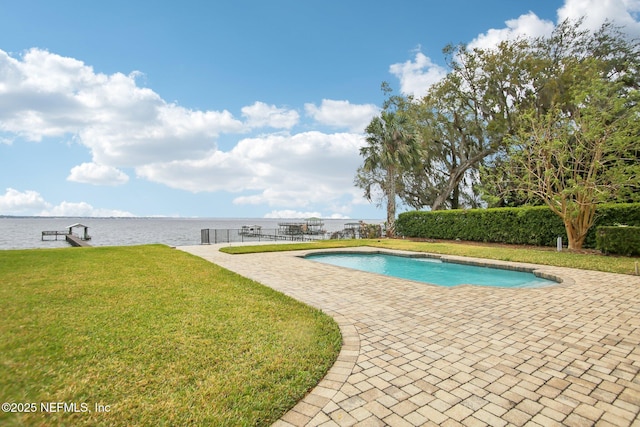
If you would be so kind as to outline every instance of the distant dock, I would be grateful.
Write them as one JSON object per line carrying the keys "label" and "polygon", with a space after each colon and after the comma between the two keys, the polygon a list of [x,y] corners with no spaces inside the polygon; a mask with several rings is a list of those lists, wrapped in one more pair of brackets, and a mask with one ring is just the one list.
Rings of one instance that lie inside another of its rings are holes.
{"label": "distant dock", "polygon": [[[67,229],[65,230],[42,231],[41,240],[51,240],[45,237],[52,237],[56,240],[58,240],[58,236],[64,236],[65,240],[72,246],[77,247],[88,247],[92,246],[86,242],[91,239],[88,233],[88,229],[89,227],[82,224],[77,223],[67,227]],[[73,234],[73,228],[83,228],[83,233],[79,235]]]}

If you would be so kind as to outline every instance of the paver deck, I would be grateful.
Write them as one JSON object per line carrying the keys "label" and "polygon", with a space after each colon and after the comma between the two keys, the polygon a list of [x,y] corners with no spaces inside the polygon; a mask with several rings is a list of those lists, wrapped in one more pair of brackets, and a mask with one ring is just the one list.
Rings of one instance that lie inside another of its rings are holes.
{"label": "paver deck", "polygon": [[344,343],[337,362],[317,387],[277,422],[276,426],[417,426],[425,425],[458,426],[554,426],[640,426],[640,277],[563,268],[508,263],[514,265],[534,267],[566,280],[562,285],[535,289],[512,289],[465,286],[445,288],[351,270],[301,259],[301,252],[290,252],[230,255],[219,252],[219,245],[179,247],[318,308],[334,317],[340,326]]}

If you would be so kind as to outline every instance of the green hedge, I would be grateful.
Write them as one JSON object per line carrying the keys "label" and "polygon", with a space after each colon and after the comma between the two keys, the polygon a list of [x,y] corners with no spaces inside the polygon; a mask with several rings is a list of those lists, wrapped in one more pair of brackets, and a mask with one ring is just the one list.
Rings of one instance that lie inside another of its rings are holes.
{"label": "green hedge", "polygon": [[596,231],[596,236],[597,248],[606,253],[622,254],[627,256],[632,255],[640,255],[640,227],[622,226],[599,226]]}
{"label": "green hedge", "polygon": [[[400,214],[396,223],[397,234],[408,237],[493,242],[547,246],[556,246],[557,236],[562,236],[565,243],[567,242],[565,227],[561,219],[545,206],[532,207],[437,211],[413,211]],[[632,204],[615,204],[599,205],[596,214],[596,222],[585,239],[585,247],[592,248],[596,247],[596,227],[621,224],[640,227],[640,203]]]}

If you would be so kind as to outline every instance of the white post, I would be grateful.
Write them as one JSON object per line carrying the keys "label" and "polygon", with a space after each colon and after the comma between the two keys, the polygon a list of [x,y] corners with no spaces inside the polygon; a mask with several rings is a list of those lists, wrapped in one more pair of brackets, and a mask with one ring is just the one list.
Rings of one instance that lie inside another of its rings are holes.
{"label": "white post", "polygon": [[557,251],[560,252],[562,251],[563,246],[562,241],[562,237],[560,236],[558,236],[557,241]]}

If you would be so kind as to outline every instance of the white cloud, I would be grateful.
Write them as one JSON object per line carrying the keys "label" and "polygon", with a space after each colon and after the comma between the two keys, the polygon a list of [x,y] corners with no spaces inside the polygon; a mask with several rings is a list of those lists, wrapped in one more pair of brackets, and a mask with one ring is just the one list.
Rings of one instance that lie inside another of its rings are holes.
{"label": "white cloud", "polygon": [[0,49],[0,131],[9,132],[31,141],[39,141],[46,137],[58,137],[70,134],[76,136],[78,142],[90,148],[94,162],[115,167],[132,166],[162,160],[192,158],[205,153],[215,147],[215,139],[221,132],[245,132],[245,126],[228,111],[195,111],[164,101],[152,90],[138,86],[136,80],[139,73],[106,75],[94,72],[92,68],[73,58],[67,58],[38,49],[31,49],[17,60]]}
{"label": "white cloud", "polygon": [[263,127],[270,127],[278,129],[290,129],[298,123],[299,119],[299,114],[294,110],[288,110],[283,108],[279,108],[273,105],[268,105],[262,102],[256,101],[253,105],[244,107],[241,109],[243,117],[247,119],[246,123],[250,128]]}
{"label": "white cloud", "polygon": [[535,13],[530,12],[515,19],[505,21],[506,28],[500,29],[491,29],[477,37],[468,44],[468,48],[473,48],[488,49],[496,47],[500,42],[508,40],[514,40],[522,37],[526,38],[550,35],[555,27],[553,23],[549,21],[540,19]]}
{"label": "white cloud", "polygon": [[596,30],[607,20],[625,28],[626,32],[635,37],[640,36],[640,24],[638,21],[638,15],[640,11],[640,0],[566,0],[564,5],[558,11],[558,20],[570,19],[575,20],[584,17],[583,25],[590,30]]}
{"label": "white cloud", "polygon": [[304,212],[292,210],[275,210],[277,211],[272,211],[263,216],[266,218],[272,218],[295,219],[303,219],[315,217],[321,218],[322,214],[314,211],[310,212]]}
{"label": "white cloud", "polygon": [[131,213],[126,211],[118,210],[95,208],[91,205],[85,202],[71,202],[63,201],[62,203],[54,207],[45,210],[38,214],[41,216],[54,216],[77,217],[131,217],[136,216]]}
{"label": "white cloud", "polygon": [[80,140],[91,149],[94,162],[119,167],[130,167],[142,164],[179,159],[196,158],[215,148],[215,136],[224,131],[240,131],[242,126],[229,112],[193,111],[174,105],[163,105],[157,112],[156,116],[144,121],[129,123],[122,121],[116,129],[112,121],[108,124],[98,123],[86,127],[79,132]]}
{"label": "white cloud", "polygon": [[302,211],[298,211],[291,209],[284,209],[280,210],[275,210],[268,213],[264,215],[264,218],[302,219],[313,218],[340,219],[350,219],[350,216],[339,213],[333,213],[329,215],[323,215],[322,213],[315,211],[306,212]]}
{"label": "white cloud", "polygon": [[320,124],[329,126],[335,128],[346,128],[353,132],[358,132],[362,133],[373,117],[379,114],[380,108],[373,104],[352,104],[346,100],[335,100],[323,99],[319,107],[312,103],[305,104],[305,110],[308,116],[311,116],[314,120]]}
{"label": "white cloud", "polygon": [[95,185],[107,185],[112,186],[125,184],[129,179],[128,175],[117,169],[109,166],[92,163],[84,163],[71,169],[70,174],[66,179],[70,181],[82,183],[87,183]]}
{"label": "white cloud", "polygon": [[11,188],[7,188],[4,195],[0,195],[0,214],[5,215],[30,215],[34,212],[49,208],[50,206],[38,192],[30,190],[22,192]]}
{"label": "white cloud", "polygon": [[334,213],[327,216],[323,215],[321,212],[313,211],[299,211],[287,209],[283,210],[275,210],[268,213],[264,215],[264,218],[269,218],[296,219],[319,218],[334,219],[348,219],[351,217],[338,213]]}
{"label": "white cloud", "polygon": [[0,214],[5,215],[70,216],[96,217],[125,216],[135,216],[131,213],[126,211],[100,208],[96,208],[85,202],[70,202],[64,201],[56,206],[46,201],[41,194],[33,190],[19,191],[11,188],[7,188],[4,195],[0,195]]}
{"label": "white cloud", "polygon": [[[637,16],[640,12],[640,0],[565,0],[564,5],[557,11],[558,23],[566,19],[573,20],[584,19],[583,27],[590,30],[597,30],[608,20],[619,26],[624,27],[624,31],[630,35],[636,37],[640,36],[640,23]],[[555,26],[553,22],[541,19],[532,11],[515,19],[507,20],[505,28],[497,29],[491,29],[477,37],[468,44],[470,48],[489,48],[497,46],[502,41],[515,39],[519,37],[536,37],[550,35]]]}
{"label": "white cloud", "polygon": [[[39,49],[31,49],[16,58],[0,50],[0,136],[9,144],[13,136],[23,140],[40,141],[50,137],[70,139],[88,148],[92,160],[73,167],[67,177],[67,181],[103,185],[124,185],[130,180],[122,168],[134,168],[137,177],[175,188],[193,192],[222,191],[239,193],[234,204],[259,204],[303,211],[316,204],[335,206],[334,212],[344,214],[359,195],[353,186],[353,176],[360,163],[359,149],[363,142],[361,132],[380,109],[372,104],[357,105],[345,100],[323,100],[320,105],[305,104],[306,114],[318,124],[352,132],[328,134],[316,131],[293,134],[287,132],[300,123],[300,114],[294,110],[257,101],[241,109],[242,121],[228,111],[206,111],[192,110],[165,101],[155,92],[138,84],[139,72],[102,74],[79,60],[65,57]],[[99,210],[85,203],[65,202],[57,206],[43,205],[39,209],[47,214],[89,215]],[[242,139],[224,152],[217,147],[217,139],[222,134],[244,134],[261,127],[282,131]]]}
{"label": "white cloud", "polygon": [[12,145],[14,140],[15,139],[10,137],[4,136],[0,136],[0,144]]}
{"label": "white cloud", "polygon": [[[359,149],[363,137],[355,133],[334,133],[308,132],[291,135],[287,131],[242,139],[231,150],[221,151],[216,142],[220,134],[242,134],[258,128],[289,130],[300,122],[300,115],[296,111],[258,101],[241,109],[242,120],[238,120],[228,111],[204,111],[192,110],[164,101],[155,91],[139,86],[136,80],[140,73],[106,75],[94,72],[93,68],[76,59],[63,57],[40,49],[32,49],[15,58],[0,50],[0,135],[35,141],[49,137],[68,138],[89,148],[92,159],[71,169],[67,179],[74,182],[117,185],[125,184],[129,178],[121,168],[133,167],[138,177],[179,189],[195,192],[208,191],[240,192],[234,203],[259,203],[287,208],[306,207],[315,203],[345,205],[342,198],[354,198],[353,175],[360,163]],[[318,124],[361,132],[378,110],[374,104],[359,105],[326,99],[318,106],[306,104],[307,112]],[[57,214],[65,212],[86,215],[97,210],[87,204],[66,202],[47,211]]]}
{"label": "white cloud", "polygon": [[414,61],[409,60],[403,63],[392,64],[389,69],[390,73],[396,76],[400,81],[400,89],[403,94],[412,95],[419,98],[425,95],[430,86],[442,79],[447,73],[445,68],[432,62],[432,60],[421,52],[417,52]]}
{"label": "white cloud", "polygon": [[338,213],[333,213],[327,218],[332,219],[349,219],[352,217]]}
{"label": "white cloud", "polygon": [[210,191],[251,192],[239,196],[233,201],[237,204],[267,204],[271,206],[304,207],[317,203],[327,204],[345,197],[353,197],[355,190],[352,183],[355,172],[360,163],[359,149],[363,142],[362,135],[345,133],[327,134],[316,132],[306,132],[293,135],[274,134],[242,140],[229,152],[213,151],[206,157],[196,160],[185,160],[147,165],[135,169],[138,176],[176,188],[192,191]]}

